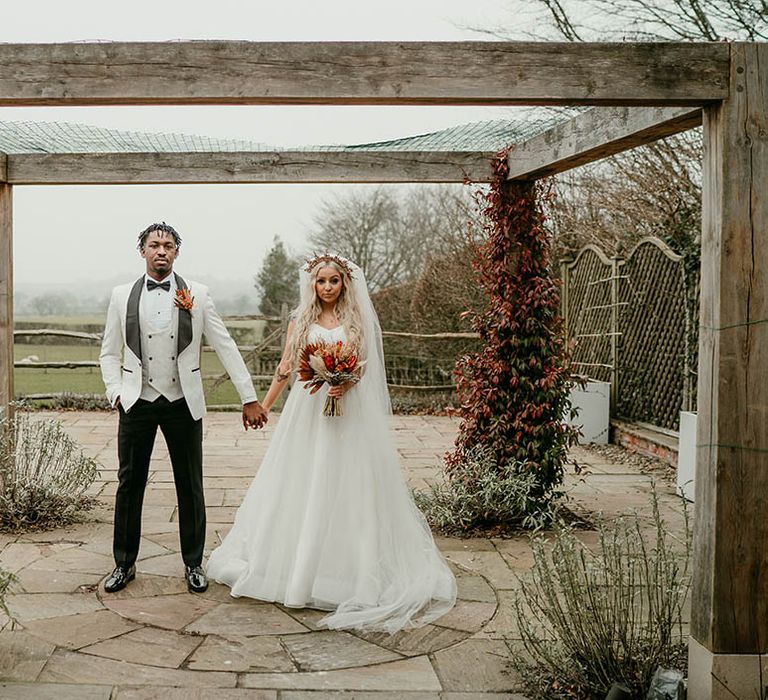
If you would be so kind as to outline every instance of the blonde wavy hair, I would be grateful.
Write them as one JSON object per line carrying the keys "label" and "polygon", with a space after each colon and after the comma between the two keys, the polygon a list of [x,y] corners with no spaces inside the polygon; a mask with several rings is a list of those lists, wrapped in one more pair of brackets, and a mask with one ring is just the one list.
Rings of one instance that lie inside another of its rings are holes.
{"label": "blonde wavy hair", "polygon": [[351,280],[347,271],[333,261],[326,261],[314,267],[308,277],[309,290],[303,290],[302,298],[309,300],[298,306],[294,313],[295,325],[291,345],[291,361],[294,367],[298,366],[300,353],[307,344],[311,326],[318,321],[322,310],[322,306],[316,292],[316,282],[320,270],[330,267],[337,271],[342,279],[342,289],[335,305],[335,313],[339,322],[344,328],[348,344],[354,348],[359,355],[364,347],[362,318]]}

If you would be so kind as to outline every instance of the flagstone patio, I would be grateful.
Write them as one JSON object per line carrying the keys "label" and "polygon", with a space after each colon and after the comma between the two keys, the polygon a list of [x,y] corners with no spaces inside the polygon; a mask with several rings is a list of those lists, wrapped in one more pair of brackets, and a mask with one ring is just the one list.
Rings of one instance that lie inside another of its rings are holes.
{"label": "flagstone patio", "polygon": [[[524,699],[508,663],[517,637],[512,609],[516,577],[531,566],[531,553],[527,538],[435,538],[457,575],[460,596],[455,608],[433,625],[393,635],[318,630],[320,612],[231,597],[228,588],[213,583],[205,594],[189,594],[183,581],[172,474],[162,439],[157,441],[143,513],[143,535],[136,580],[118,594],[105,594],[102,580],[111,569],[111,514],[116,482],[116,415],[111,413],[65,412],[37,415],[58,418],[87,451],[104,465],[92,492],[101,500],[88,522],[55,531],[14,536],[0,535],[0,565],[18,574],[22,588],[7,598],[15,623],[0,616],[0,698],[32,698],[208,700],[326,700],[334,697],[419,700]],[[237,507],[256,470],[278,418],[263,432],[243,432],[237,413],[211,413],[205,420],[205,482],[208,511],[207,555],[228,530]],[[647,511],[654,477],[626,464],[618,464],[578,447],[572,454],[589,469],[580,475],[570,474],[567,481],[575,510],[602,512],[609,517],[634,510]],[[437,476],[440,456],[452,446],[457,423],[446,417],[396,416],[392,422],[406,477],[412,486],[422,487]],[[665,517],[675,531],[682,528],[681,506],[669,481],[656,481]],[[595,534],[584,531],[585,542]]]}

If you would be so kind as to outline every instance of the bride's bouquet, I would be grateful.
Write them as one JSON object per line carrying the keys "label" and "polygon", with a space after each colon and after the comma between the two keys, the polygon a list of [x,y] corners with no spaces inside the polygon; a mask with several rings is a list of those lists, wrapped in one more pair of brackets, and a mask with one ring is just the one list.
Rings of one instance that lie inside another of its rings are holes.
{"label": "bride's bouquet", "polygon": [[[363,364],[351,348],[339,340],[335,343],[316,342],[308,344],[301,352],[298,371],[299,380],[304,382],[304,388],[309,390],[312,395],[319,390],[324,383],[335,386],[347,383],[355,383],[359,381]],[[328,396],[324,404],[323,415],[328,416],[342,416],[340,398]]]}

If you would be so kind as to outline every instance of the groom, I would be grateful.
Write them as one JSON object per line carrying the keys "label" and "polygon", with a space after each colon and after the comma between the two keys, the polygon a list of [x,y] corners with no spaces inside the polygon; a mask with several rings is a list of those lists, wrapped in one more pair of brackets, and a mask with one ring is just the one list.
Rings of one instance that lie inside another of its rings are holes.
{"label": "groom", "polygon": [[206,412],[200,368],[202,334],[214,348],[237,390],[243,405],[242,418],[245,428],[260,428],[268,417],[259,403],[248,370],[216,310],[205,286],[183,279],[172,270],[182,241],[178,233],[165,222],[151,225],[139,234],[138,248],[146,263],[146,274],[133,283],[116,287],[112,292],[100,357],[101,371],[110,403],[119,409],[118,449],[119,467],[114,519],[113,552],[116,566],[105,582],[105,592],[121,591],[134,577],[141,533],[141,511],[151,455],[158,427],[164,435],[170,456],[177,495],[181,550],[189,591],[204,592],[208,585],[202,563],[206,523],[202,473],[202,417]]}

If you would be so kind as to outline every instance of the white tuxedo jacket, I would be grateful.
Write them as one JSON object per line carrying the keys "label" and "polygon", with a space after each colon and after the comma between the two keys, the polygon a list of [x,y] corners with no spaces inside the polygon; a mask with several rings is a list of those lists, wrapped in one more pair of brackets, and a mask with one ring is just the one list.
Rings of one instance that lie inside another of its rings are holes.
{"label": "white tuxedo jacket", "polygon": [[[196,420],[203,417],[206,411],[200,367],[200,354],[203,334],[215,350],[237,391],[243,403],[256,400],[256,394],[247,368],[236,346],[217,312],[205,286],[194,282],[187,283],[174,272],[177,289],[188,288],[194,299],[193,308],[189,311],[174,306],[172,322],[177,330],[177,362],[181,387],[192,417]],[[142,390],[142,359],[139,305],[140,297],[145,287],[145,276],[134,282],[114,288],[110,301],[100,356],[100,365],[108,399],[114,406],[119,396],[122,407],[127,411],[135,404]]]}

